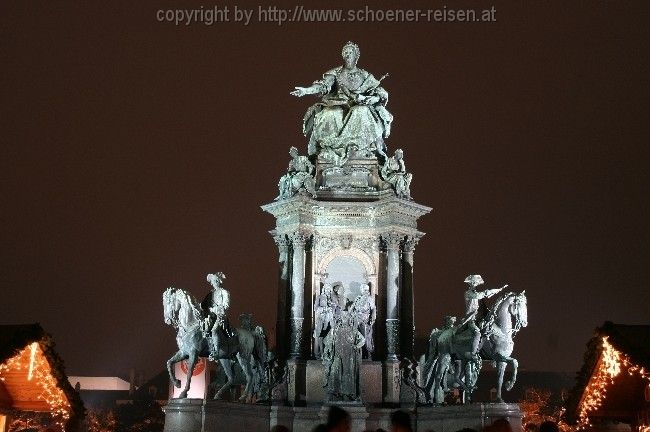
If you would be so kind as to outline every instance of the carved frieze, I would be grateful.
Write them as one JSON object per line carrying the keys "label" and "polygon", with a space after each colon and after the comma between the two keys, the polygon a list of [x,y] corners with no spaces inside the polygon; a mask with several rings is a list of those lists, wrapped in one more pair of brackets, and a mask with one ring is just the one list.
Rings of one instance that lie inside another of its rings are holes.
{"label": "carved frieze", "polygon": [[376,189],[370,186],[370,180],[371,172],[367,168],[351,166],[339,167],[334,166],[323,170],[322,175],[323,181],[320,188],[322,189],[355,190],[374,190]]}

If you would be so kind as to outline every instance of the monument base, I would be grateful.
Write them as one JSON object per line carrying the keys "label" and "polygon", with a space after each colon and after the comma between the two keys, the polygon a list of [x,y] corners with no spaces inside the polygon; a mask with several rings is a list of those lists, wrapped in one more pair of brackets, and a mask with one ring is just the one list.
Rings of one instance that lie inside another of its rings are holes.
{"label": "monument base", "polygon": [[[295,406],[260,405],[217,401],[205,401],[197,399],[173,399],[163,408],[165,413],[165,423],[164,432],[216,432],[225,430],[235,432],[266,432],[277,426],[283,426],[293,432],[310,432],[318,423],[325,423],[329,405]],[[517,404],[495,403],[474,403],[476,404],[445,406],[421,406],[410,409],[401,408],[410,413],[417,431],[455,432],[464,428],[470,428],[479,431],[499,419],[507,419],[515,432],[522,432],[522,414]],[[380,408],[367,405],[339,405],[352,416],[352,432],[380,429],[390,430],[390,414],[397,408]]]}
{"label": "monument base", "polygon": [[[382,402],[382,363],[377,361],[363,360],[360,366],[360,377],[361,399],[364,404],[378,404]],[[321,360],[308,360],[306,364],[306,404],[308,405],[324,403],[327,399],[326,390],[323,386],[325,370]]]}
{"label": "monument base", "polygon": [[444,406],[439,406],[417,407],[417,430],[424,431],[432,430],[438,432],[455,432],[464,428],[470,428],[479,431],[483,430],[485,426],[489,426],[495,421],[502,418],[508,420],[514,432],[523,431],[522,422],[523,415],[518,404],[514,403],[473,403],[475,404]]}
{"label": "monument base", "polygon": [[203,424],[204,399],[185,398],[187,399],[170,399],[167,405],[163,406],[163,410],[165,414],[164,432],[200,432],[204,431]]}

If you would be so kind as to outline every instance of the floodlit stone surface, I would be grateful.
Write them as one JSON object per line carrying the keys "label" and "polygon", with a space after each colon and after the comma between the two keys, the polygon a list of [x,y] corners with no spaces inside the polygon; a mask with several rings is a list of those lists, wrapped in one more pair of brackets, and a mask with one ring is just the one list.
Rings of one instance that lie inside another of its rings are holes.
{"label": "floodlit stone surface", "polygon": [[[318,423],[325,423],[329,406],[321,404],[303,407],[259,405],[214,401],[204,401],[193,399],[173,399],[164,408],[166,415],[165,432],[205,432],[232,431],[236,432],[267,431],[277,425],[285,426],[293,432],[310,432]],[[461,406],[421,406],[408,411],[417,430],[443,432],[453,432],[465,428],[479,430],[499,419],[505,418],[509,421],[515,432],[522,430],[521,419],[522,414],[517,404],[505,404],[501,403],[489,404],[478,403]],[[381,429],[390,430],[390,416],[394,408],[379,408],[350,403],[338,405],[349,412],[352,418],[352,432]]]}

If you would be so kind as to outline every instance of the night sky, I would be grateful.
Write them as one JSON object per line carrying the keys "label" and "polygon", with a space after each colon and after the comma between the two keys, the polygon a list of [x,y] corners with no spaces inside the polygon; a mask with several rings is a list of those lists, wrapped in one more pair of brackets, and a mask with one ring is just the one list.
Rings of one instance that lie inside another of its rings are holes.
{"label": "night sky", "polygon": [[[225,271],[232,298],[231,318],[246,310],[269,329],[274,323],[277,286],[277,249],[268,233],[275,221],[258,207],[277,196],[276,182],[286,169],[290,145],[306,150],[300,119],[314,98],[297,99],[288,94],[294,85],[307,85],[340,62],[340,48],[349,39],[361,45],[360,66],[378,76],[390,73],[383,86],[391,93],[388,107],[395,117],[388,149],[404,148],[407,169],[413,173],[412,193],[416,201],[435,209],[420,220],[425,236],[414,254],[417,335],[425,335],[448,314],[462,315],[465,275],[480,272],[490,288],[506,283],[528,294],[529,326],[518,335],[514,355],[526,369],[576,372],[592,330],[606,320],[632,324],[649,323],[649,152],[648,148],[649,2],[593,1],[496,2],[497,23],[287,23],[282,26],[266,23],[177,26],[155,20],[158,9],[214,6],[210,3],[150,2],[0,2],[0,81],[1,85],[0,230],[0,324],[38,322],[53,335],[70,375],[127,375],[131,366],[152,375],[176,349],[173,330],[162,322],[161,294],[167,286],[184,287],[200,298],[208,291],[206,272]],[[361,1],[307,3],[309,7],[364,7]],[[450,1],[448,7],[490,7],[493,3]],[[442,8],[443,2],[411,1],[409,8]],[[406,7],[407,3],[372,1],[371,7]],[[257,8],[258,3],[240,2],[239,7]]]}

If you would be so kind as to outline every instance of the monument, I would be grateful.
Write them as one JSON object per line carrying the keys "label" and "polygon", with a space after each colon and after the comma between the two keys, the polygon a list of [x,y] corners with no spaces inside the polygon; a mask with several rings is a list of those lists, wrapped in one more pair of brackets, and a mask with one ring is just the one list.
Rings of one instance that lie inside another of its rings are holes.
{"label": "monument", "polygon": [[[453,388],[461,389],[468,402],[482,364],[481,352],[491,350],[488,358],[504,365],[508,362],[516,368],[516,360],[509,357],[513,349],[504,353],[496,335],[499,329],[513,334],[511,322],[514,316],[516,330],[526,325],[525,295],[510,293],[500,298],[489,312],[479,311],[479,301],[496,295],[496,290],[477,291],[480,276],[471,276],[466,296],[466,316],[459,325],[449,316],[443,330],[433,330],[427,355],[418,365],[414,348],[414,251],[424,235],[418,228],[418,220],[432,209],[414,201],[411,195],[412,174],[407,171],[403,150],[389,152],[386,142],[391,132],[393,116],[387,109],[388,95],[380,80],[357,66],[361,50],[350,41],[342,48],[343,65],[329,70],[309,86],[295,88],[290,94],[297,97],[316,96],[319,100],[308,108],[303,119],[303,132],[307,138],[306,156],[291,146],[288,170],[279,178],[277,198],[261,208],[275,218],[275,227],[270,233],[278,249],[279,277],[275,348],[267,352],[265,331],[246,322],[232,328],[227,316],[229,294],[222,285],[226,276],[219,272],[207,276],[214,290],[201,307],[185,291],[171,288],[164,293],[165,321],[177,327],[179,351],[168,362],[172,383],[181,386],[173,375],[172,364],[185,358],[193,365],[200,354],[218,361],[228,378],[215,394],[215,400],[172,399],[166,407],[166,432],[225,430],[267,430],[278,424],[297,432],[308,431],[323,420],[330,404],[342,405],[352,416],[353,430],[390,428],[389,414],[396,408],[413,409],[418,427],[447,431],[467,427],[479,429],[490,419],[507,417],[520,427],[521,414],[516,404],[439,406]],[[234,358],[246,377],[239,402],[222,401],[234,384]]]}
{"label": "monument", "polygon": [[276,227],[271,233],[278,247],[280,267],[280,280],[276,332],[278,354],[288,359],[290,375],[288,393],[288,403],[300,405],[323,402],[326,393],[320,384],[327,376],[319,359],[322,351],[322,339],[330,332],[336,333],[338,315],[349,311],[365,341],[360,349],[365,357],[359,368],[360,379],[382,384],[362,387],[359,402],[400,404],[400,381],[399,358],[414,356],[413,271],[415,246],[424,234],[417,229],[417,220],[432,210],[412,200],[410,193],[411,174],[407,173],[402,150],[396,150],[394,156],[387,156],[385,140],[389,137],[393,117],[386,108],[388,93],[373,75],[357,66],[360,53],[356,44],[348,43],[342,49],[343,65],[328,71],[309,87],[296,87],[291,94],[295,96],[318,95],[319,101],[307,109],[303,123],[303,131],[308,138],[308,157],[313,163],[313,176],[304,187],[293,188],[289,197],[285,183],[300,184],[311,168],[292,175],[302,177],[298,183],[288,179],[292,166],[280,182],[279,200],[261,207],[276,218]]}

